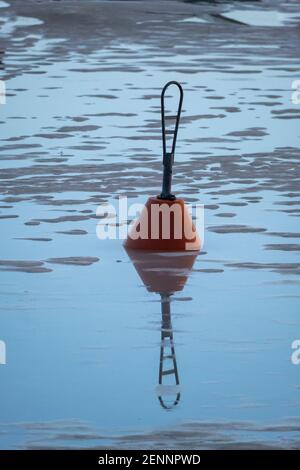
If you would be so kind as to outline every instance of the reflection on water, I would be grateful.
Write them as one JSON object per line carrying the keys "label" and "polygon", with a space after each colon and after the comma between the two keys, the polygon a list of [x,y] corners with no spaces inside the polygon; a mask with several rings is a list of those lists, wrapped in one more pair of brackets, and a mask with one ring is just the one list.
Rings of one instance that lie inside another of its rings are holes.
{"label": "reflection on water", "polygon": [[[170,410],[178,404],[181,396],[179,376],[176,358],[171,315],[171,296],[175,293],[183,290],[189,274],[197,257],[198,252],[176,253],[150,252],[139,250],[126,250],[136,270],[148,291],[156,293],[160,295],[161,310],[161,334],[158,387],[157,391],[159,402],[164,409]],[[170,401],[170,396],[176,395],[174,399]]]}
{"label": "reflection on water", "polygon": [[[229,17],[237,3],[219,2],[172,3],[166,2],[118,2],[118,16],[115,2],[46,2],[11,1],[0,3],[1,79],[6,81],[6,105],[0,105],[0,337],[6,347],[6,364],[0,364],[0,447],[37,448],[91,447],[142,448],[299,448],[299,367],[291,363],[291,343],[300,336],[299,301],[299,129],[300,107],[296,102],[299,73],[299,37],[298,2],[258,2],[254,10],[280,12],[289,21],[271,26],[255,26],[253,12],[248,26]],[[205,204],[205,247],[196,259],[156,254],[148,258],[124,252],[120,241],[99,241],[95,234],[97,205],[125,194],[133,202],[143,202],[160,191],[162,166],[161,161],[160,90],[168,80],[179,80],[186,92],[174,169],[174,191],[187,201]],[[250,20],[248,3],[243,10],[237,20]],[[167,413],[160,405],[173,407]],[[270,14],[259,16],[265,21]]]}
{"label": "reflection on water", "polygon": [[[172,403],[167,403],[163,396],[169,393],[170,391],[168,387],[164,382],[164,377],[174,378],[176,387],[179,389],[179,377],[176,358],[171,317],[170,298],[170,294],[161,294],[161,307],[162,315],[161,338],[160,356],[159,375],[159,385],[161,386],[159,390],[159,400],[162,407],[169,410],[178,404],[180,399],[180,391],[177,392],[176,397]],[[170,393],[174,392],[174,385]],[[171,363],[171,365],[167,365],[167,362]]]}

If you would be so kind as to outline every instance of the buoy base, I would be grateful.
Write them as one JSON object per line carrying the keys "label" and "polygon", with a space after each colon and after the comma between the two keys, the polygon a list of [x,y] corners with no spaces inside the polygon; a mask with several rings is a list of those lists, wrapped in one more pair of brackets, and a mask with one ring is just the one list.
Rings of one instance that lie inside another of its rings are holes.
{"label": "buoy base", "polygon": [[160,200],[165,200],[174,201],[176,200],[176,196],[172,194],[170,194],[167,196],[166,196],[162,193],[156,197]]}
{"label": "buoy base", "polygon": [[170,252],[183,251],[199,251],[201,247],[201,243],[190,214],[185,204],[183,199],[168,200],[155,197],[150,197],[141,213],[139,218],[133,225],[124,244],[126,248],[133,249]]}

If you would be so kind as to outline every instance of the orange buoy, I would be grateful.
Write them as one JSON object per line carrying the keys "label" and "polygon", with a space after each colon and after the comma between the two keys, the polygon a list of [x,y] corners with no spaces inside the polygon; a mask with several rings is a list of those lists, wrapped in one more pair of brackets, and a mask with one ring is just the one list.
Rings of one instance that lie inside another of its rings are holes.
{"label": "orange buoy", "polygon": [[191,216],[185,204],[183,199],[168,200],[157,197],[150,197],[146,203],[141,213],[139,218],[132,227],[125,242],[125,247],[131,249],[136,249],[156,251],[199,251],[200,247],[200,240],[193,224]]}
{"label": "orange buoy", "polygon": [[[166,84],[163,89],[161,95],[161,109],[162,129],[163,151],[163,178],[162,191],[160,195],[156,197],[150,197],[146,203],[139,217],[134,223],[129,232],[126,240],[124,244],[126,248],[154,251],[200,251],[201,243],[190,214],[183,199],[178,199],[171,193],[172,171],[179,123],[183,98],[183,91],[181,86],[178,82],[172,81]],[[174,130],[171,151],[167,153],[166,136],[167,132],[165,128],[165,109],[164,102],[166,89],[173,84],[179,88],[180,95]]]}

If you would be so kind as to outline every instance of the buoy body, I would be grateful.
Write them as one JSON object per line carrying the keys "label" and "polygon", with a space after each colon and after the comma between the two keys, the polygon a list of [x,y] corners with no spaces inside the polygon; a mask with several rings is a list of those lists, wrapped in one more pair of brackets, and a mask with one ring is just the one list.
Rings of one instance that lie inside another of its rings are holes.
{"label": "buoy body", "polygon": [[150,197],[146,203],[139,217],[134,223],[124,244],[125,247],[129,249],[170,252],[175,251],[200,251],[201,243],[190,214],[185,204],[183,199],[168,200],[157,197]]}

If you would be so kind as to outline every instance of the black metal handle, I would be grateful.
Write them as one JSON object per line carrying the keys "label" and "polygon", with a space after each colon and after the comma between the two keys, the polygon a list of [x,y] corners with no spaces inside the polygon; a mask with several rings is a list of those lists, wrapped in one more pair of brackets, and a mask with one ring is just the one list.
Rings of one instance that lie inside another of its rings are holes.
{"label": "black metal handle", "polygon": [[[163,152],[163,164],[164,168],[163,173],[163,177],[162,192],[159,197],[161,199],[173,200],[177,198],[171,193],[172,171],[177,137],[180,117],[181,113],[183,98],[183,90],[180,84],[176,81],[169,81],[164,87],[161,94],[161,112],[162,130]],[[176,116],[175,127],[173,134],[173,138],[171,150],[170,152],[167,151],[166,138],[167,132],[165,128],[165,107],[164,103],[165,97],[165,93],[167,89],[170,85],[174,85],[178,87],[180,94],[177,112]]]}

